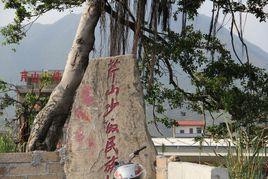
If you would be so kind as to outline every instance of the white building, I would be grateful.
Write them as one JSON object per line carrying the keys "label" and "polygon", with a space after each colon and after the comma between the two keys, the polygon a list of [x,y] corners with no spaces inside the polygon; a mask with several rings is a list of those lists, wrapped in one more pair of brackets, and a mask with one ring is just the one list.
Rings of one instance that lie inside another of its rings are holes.
{"label": "white building", "polygon": [[177,121],[175,125],[173,127],[173,137],[193,137],[200,136],[203,132],[205,124],[205,122],[204,121],[190,120],[179,120],[181,121]]}

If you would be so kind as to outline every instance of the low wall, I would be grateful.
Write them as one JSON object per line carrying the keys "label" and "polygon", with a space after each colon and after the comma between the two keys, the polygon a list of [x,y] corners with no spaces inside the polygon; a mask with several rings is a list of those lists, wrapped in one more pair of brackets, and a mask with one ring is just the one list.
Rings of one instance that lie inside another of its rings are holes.
{"label": "low wall", "polygon": [[62,162],[58,152],[44,152],[34,151],[36,152],[24,153],[8,153],[0,154],[0,178],[3,179],[64,179],[65,177],[63,169],[63,162]]}
{"label": "low wall", "polygon": [[203,165],[193,163],[183,162],[171,162],[169,163],[168,164],[168,179],[193,179],[228,179],[228,174],[227,169],[214,167]]}
{"label": "low wall", "polygon": [[[0,178],[3,179],[65,179],[64,168],[63,164],[65,159],[63,156],[61,160],[59,152],[48,152],[34,151],[36,152],[24,153],[10,153],[0,154]],[[156,179],[186,179],[193,178],[198,179],[198,177],[201,179],[223,179],[227,178],[228,174],[226,170],[208,166],[185,162],[174,162],[170,161],[167,157],[162,156],[158,156],[156,161],[157,163],[156,173],[157,175]],[[196,160],[196,157],[182,158],[180,156],[180,160],[185,161],[190,158]],[[60,152],[64,155],[64,151]]]}
{"label": "low wall", "polygon": [[156,162],[157,160],[157,166],[156,171],[157,169],[157,175],[156,179],[228,179],[228,173],[227,169],[223,168],[212,167],[210,166],[193,163],[185,162],[171,162],[174,160],[171,160],[166,157],[162,156],[158,156]]}

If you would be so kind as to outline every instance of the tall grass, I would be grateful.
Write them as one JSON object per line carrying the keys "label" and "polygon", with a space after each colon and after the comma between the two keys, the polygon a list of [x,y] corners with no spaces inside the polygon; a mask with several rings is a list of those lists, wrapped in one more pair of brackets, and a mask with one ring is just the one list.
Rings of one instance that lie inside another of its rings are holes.
{"label": "tall grass", "polygon": [[265,137],[264,137],[262,132],[254,137],[250,137],[246,131],[242,129],[235,133],[231,133],[230,129],[227,124],[228,131],[230,138],[226,160],[226,166],[228,170],[230,179],[261,179],[265,178],[265,172],[264,170],[265,162],[262,154],[265,148],[266,144],[264,141],[266,141]]}

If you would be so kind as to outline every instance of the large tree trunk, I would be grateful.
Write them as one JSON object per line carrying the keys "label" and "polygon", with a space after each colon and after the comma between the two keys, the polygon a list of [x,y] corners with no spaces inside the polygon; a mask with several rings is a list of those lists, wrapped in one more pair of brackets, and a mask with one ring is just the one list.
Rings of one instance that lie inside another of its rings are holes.
{"label": "large tree trunk", "polygon": [[35,118],[30,137],[28,143],[28,151],[37,150],[48,150],[50,151],[55,150],[60,135],[59,135],[68,116],[71,108],[76,90],[80,83],[83,77],[86,68],[88,64],[88,57],[90,52],[93,48],[95,38],[94,37],[94,31],[100,16],[101,5],[100,0],[95,0],[87,3],[86,7],[80,21],[78,29],[70,52],[67,61],[62,79],[59,84],[52,93],[48,102]]}

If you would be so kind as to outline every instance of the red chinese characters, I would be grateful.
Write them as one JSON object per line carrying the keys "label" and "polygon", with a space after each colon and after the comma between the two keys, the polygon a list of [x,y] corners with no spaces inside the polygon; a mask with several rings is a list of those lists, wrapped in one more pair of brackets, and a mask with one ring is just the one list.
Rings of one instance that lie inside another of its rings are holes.
{"label": "red chinese characters", "polygon": [[112,150],[114,150],[117,155],[118,151],[118,150],[115,145],[115,136],[111,136],[113,137],[109,137],[107,143],[106,141],[105,154],[106,154],[110,152]]}
{"label": "red chinese characters", "polygon": [[115,87],[115,86],[116,85],[112,84],[111,90],[107,90],[106,92],[106,96],[108,96],[114,93],[117,95],[118,95],[119,91],[119,87]]}
{"label": "red chinese characters", "polygon": [[75,134],[75,138],[77,142],[81,144],[81,143],[83,140],[85,136],[84,137],[84,132],[82,127],[80,127],[76,130]]}
{"label": "red chinese characters", "polygon": [[[114,124],[110,122],[108,122],[106,128],[106,134],[114,133],[118,133],[119,132],[118,125],[116,124]],[[112,121],[115,119],[111,119]]]}
{"label": "red chinese characters", "polygon": [[119,108],[119,101],[117,101],[117,97],[119,93],[120,90],[118,86],[116,86],[116,75],[119,71],[120,70],[118,66],[120,63],[119,59],[111,59],[109,64],[108,67],[108,80],[112,83],[110,89],[107,90],[105,94],[110,100],[110,102],[105,106],[106,108],[105,113],[104,111],[103,117],[105,124],[105,132],[107,135],[107,139],[104,150],[107,161],[104,165],[104,171],[107,175],[106,174],[106,179],[109,179],[110,175],[114,169],[115,165],[115,161],[116,163],[118,159],[118,149],[116,145],[116,136],[115,134],[119,132],[119,128],[117,123],[116,125],[116,119],[112,118],[109,118],[112,112],[113,112]]}
{"label": "red chinese characters", "polygon": [[28,73],[28,72],[25,70],[21,72],[21,81],[25,81],[26,83],[28,76],[27,77]]}
{"label": "red chinese characters", "polygon": [[89,137],[87,142],[89,149],[91,149],[95,147],[95,143],[93,138],[90,136]]}
{"label": "red chinese characters", "polygon": [[33,72],[35,73],[31,74],[31,77],[32,83],[39,83],[40,77],[38,73],[37,72]]}
{"label": "red chinese characters", "polygon": [[[111,173],[113,171],[115,164],[116,160],[117,162],[118,157],[114,156],[111,157],[107,159],[110,159],[105,163],[105,167],[104,171],[107,173]],[[109,175],[108,174],[106,178],[109,179]]]}
{"label": "red chinese characters", "polygon": [[54,71],[53,76],[52,74],[52,79],[55,81],[60,81],[61,79],[61,75],[60,71]]}
{"label": "red chinese characters", "polygon": [[75,109],[75,117],[79,119],[81,119],[85,121],[90,122],[91,121],[91,117],[80,107],[79,107]]}
{"label": "red chinese characters", "polygon": [[59,70],[50,72],[51,71],[38,71],[32,72],[34,71],[29,72],[25,70],[21,72],[20,71],[21,77],[21,81],[33,83],[37,83],[41,82],[44,78],[47,79],[47,78],[51,78],[53,81],[58,82],[60,81],[62,76],[60,71]]}
{"label": "red chinese characters", "polygon": [[93,92],[90,86],[88,85],[86,85],[82,88],[81,93],[81,99],[83,103],[84,104],[88,106],[92,105],[94,101],[93,94]]}
{"label": "red chinese characters", "polygon": [[118,106],[119,106],[119,102],[116,102],[114,98],[111,99],[111,104],[107,104],[106,107],[106,112],[104,113],[104,117],[105,117],[110,113]]}
{"label": "red chinese characters", "polygon": [[[86,86],[83,86],[81,91],[80,94],[80,98],[82,102],[82,104],[88,106],[92,105],[94,101],[91,87],[88,85],[84,85]],[[79,106],[79,107],[74,108],[74,113],[76,118],[79,119],[83,120],[87,122],[90,122],[92,118],[83,108]]]}
{"label": "red chinese characters", "polygon": [[120,69],[116,66],[120,63],[119,59],[114,59],[116,60],[111,59],[109,65],[108,74],[108,78],[112,78],[112,83],[114,83],[115,77],[115,72]]}

